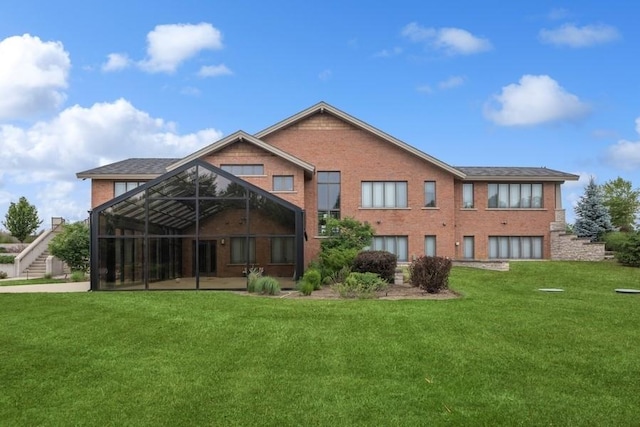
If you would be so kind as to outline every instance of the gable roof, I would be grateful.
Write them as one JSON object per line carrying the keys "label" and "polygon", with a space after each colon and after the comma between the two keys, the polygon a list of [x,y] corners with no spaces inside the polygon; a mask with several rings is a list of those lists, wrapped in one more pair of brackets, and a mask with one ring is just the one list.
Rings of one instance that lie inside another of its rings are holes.
{"label": "gable roof", "polygon": [[206,156],[234,143],[241,141],[249,143],[258,147],[298,166],[304,170],[305,174],[312,176],[315,170],[315,166],[277,148],[243,131],[238,131],[230,135],[207,146],[168,166],[166,171],[170,171],[183,165],[193,160]]}
{"label": "gable roof", "polygon": [[412,146],[360,120],[324,102],[320,102],[312,106],[255,134],[256,138],[261,139],[275,132],[318,113],[322,114],[328,113],[352,125],[357,128],[364,130],[410,153],[451,173],[458,178],[464,178],[463,172],[423,152]]}
{"label": "gable roof", "polygon": [[542,167],[455,167],[459,170],[466,174],[466,180],[472,180],[515,181],[524,181],[528,180],[545,181],[563,181],[567,180],[574,181],[579,179],[578,175],[571,174]]}
{"label": "gable roof", "polygon": [[81,172],[76,173],[77,178],[85,179],[88,178],[111,179],[152,179],[166,172],[168,166],[180,160],[172,158],[131,158]]}

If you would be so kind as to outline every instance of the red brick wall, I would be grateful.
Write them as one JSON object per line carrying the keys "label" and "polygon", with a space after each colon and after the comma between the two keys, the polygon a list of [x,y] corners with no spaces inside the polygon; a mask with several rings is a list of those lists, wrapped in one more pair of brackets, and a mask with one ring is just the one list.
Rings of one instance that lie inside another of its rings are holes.
{"label": "red brick wall", "polygon": [[92,209],[110,200],[114,197],[114,180],[106,180],[92,179],[91,188],[91,205]]}

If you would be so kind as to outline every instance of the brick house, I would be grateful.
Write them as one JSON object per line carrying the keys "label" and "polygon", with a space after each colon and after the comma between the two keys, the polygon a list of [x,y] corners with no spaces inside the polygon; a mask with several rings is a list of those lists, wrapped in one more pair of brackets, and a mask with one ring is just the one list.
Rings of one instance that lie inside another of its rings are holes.
{"label": "brick house", "polygon": [[545,168],[529,167],[453,167],[325,103],[321,102],[254,135],[239,131],[181,159],[130,159],[78,173],[76,177],[92,180],[92,289],[154,289],[155,282],[181,289],[190,277],[189,288],[225,288],[221,285],[205,284],[209,278],[239,277],[251,267],[260,266],[270,275],[297,279],[307,264],[317,256],[324,223],[327,217],[352,217],[371,224],[376,231],[372,248],[392,251],[403,262],[423,254],[473,260],[500,259],[555,259],[554,233],[564,230],[564,211],[561,204],[561,184],[578,176]]}

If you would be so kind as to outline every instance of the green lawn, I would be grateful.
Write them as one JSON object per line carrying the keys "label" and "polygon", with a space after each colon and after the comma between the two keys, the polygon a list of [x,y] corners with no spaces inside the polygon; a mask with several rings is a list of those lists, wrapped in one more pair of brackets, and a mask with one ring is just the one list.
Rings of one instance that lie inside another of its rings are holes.
{"label": "green lawn", "polygon": [[[0,294],[0,425],[15,426],[47,425],[127,426],[266,425],[396,426],[433,425],[555,425],[638,426],[640,415],[640,295],[616,295],[614,288],[640,288],[640,270],[621,267],[612,263],[513,262],[509,273],[454,268],[450,285],[464,295],[458,300],[345,300],[333,301],[272,299],[217,292],[137,292],[57,294]],[[537,288],[564,287],[565,293],[541,293]]]}
{"label": "green lawn", "polygon": [[0,281],[0,286],[8,286],[29,285],[45,284],[64,283],[70,281],[65,279],[43,278],[36,278],[34,279],[26,279],[4,280]]}

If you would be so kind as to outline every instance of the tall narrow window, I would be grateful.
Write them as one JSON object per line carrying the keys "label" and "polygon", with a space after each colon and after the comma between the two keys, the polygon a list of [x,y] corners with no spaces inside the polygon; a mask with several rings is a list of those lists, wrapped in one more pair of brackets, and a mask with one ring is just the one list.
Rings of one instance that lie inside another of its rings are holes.
{"label": "tall narrow window", "polygon": [[430,236],[425,236],[425,255],[428,256],[436,256],[436,238],[435,234]]}
{"label": "tall narrow window", "polygon": [[472,236],[464,236],[463,239],[463,257],[466,259],[473,259],[474,257],[474,237]]}
{"label": "tall narrow window", "polygon": [[362,208],[407,208],[407,182],[400,181],[376,182],[371,182],[363,181],[361,184]]}
{"label": "tall narrow window", "polygon": [[473,183],[464,183],[462,187],[463,195],[462,193],[463,198],[462,205],[463,208],[474,208],[474,188]]}
{"label": "tall narrow window", "polygon": [[435,181],[427,181],[424,183],[425,195],[425,207],[436,207],[436,185]]}
{"label": "tall narrow window", "polygon": [[340,219],[340,172],[317,172],[318,204],[317,208],[318,214],[318,232],[321,236],[326,230],[326,223],[329,218]]}
{"label": "tall narrow window", "polygon": [[[252,237],[248,239],[245,237],[230,237],[231,251],[231,258],[230,260],[231,264],[243,264],[247,262],[247,250],[248,252],[249,256],[248,263],[256,263],[255,242],[255,238]],[[247,244],[249,245],[247,248]]]}

